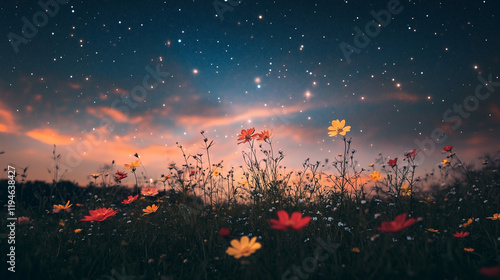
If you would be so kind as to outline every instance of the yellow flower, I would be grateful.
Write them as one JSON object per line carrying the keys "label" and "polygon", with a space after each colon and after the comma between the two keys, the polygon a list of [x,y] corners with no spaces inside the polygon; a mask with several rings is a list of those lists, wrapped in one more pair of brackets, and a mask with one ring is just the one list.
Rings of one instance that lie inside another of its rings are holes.
{"label": "yellow flower", "polygon": [[444,159],[441,163],[441,165],[446,165],[450,163],[450,160],[448,159]]}
{"label": "yellow flower", "polygon": [[464,251],[467,252],[474,252],[475,249],[473,248],[464,248]]}
{"label": "yellow flower", "polygon": [[257,250],[261,248],[261,244],[257,242],[256,243],[257,237],[253,237],[250,241],[248,236],[243,236],[239,242],[236,238],[230,242],[232,247],[228,247],[226,251],[227,254],[237,259],[244,257],[250,256],[252,254]]}
{"label": "yellow flower", "polygon": [[400,189],[402,197],[403,196],[410,196],[411,194],[411,190],[407,188],[409,188],[409,186],[407,185],[402,185]]}
{"label": "yellow flower", "polygon": [[474,220],[474,218],[470,218],[466,223],[462,224],[462,228],[463,226],[464,228],[470,225]]}
{"label": "yellow flower", "polygon": [[360,251],[360,249],[356,247],[354,247],[350,250],[355,253],[359,253]]}
{"label": "yellow flower", "polygon": [[137,159],[136,161],[129,164],[124,164],[124,167],[128,169],[134,170],[141,165],[140,164],[140,163]]}
{"label": "yellow flower", "polygon": [[83,230],[81,229],[75,229],[74,231],[75,233],[79,233]]}
{"label": "yellow flower", "polygon": [[373,171],[373,173],[371,174],[369,174],[369,176],[372,180],[376,182],[382,178],[379,171]]}
{"label": "yellow flower", "polygon": [[153,213],[157,211],[159,207],[154,204],[151,206],[147,206],[144,210],[143,208],[144,215],[147,215]]}
{"label": "yellow flower", "polygon": [[427,228],[429,229],[425,229],[430,232],[439,234],[439,231],[431,228]]}
{"label": "yellow flower", "polygon": [[213,172],[213,176],[219,176],[220,174],[221,173],[217,170],[214,170]]}
{"label": "yellow flower", "polygon": [[248,187],[249,185],[248,181],[243,181],[239,183],[240,185],[240,186],[244,187]]}
{"label": "yellow flower", "polygon": [[330,137],[336,136],[338,134],[345,136],[346,132],[349,132],[351,128],[351,126],[345,126],[345,120],[339,121],[338,119],[332,121],[332,126],[328,127],[329,133],[328,133]]}
{"label": "yellow flower", "polygon": [[487,217],[487,219],[494,220],[500,220],[500,213],[496,213],[498,214],[494,214],[493,217]]}
{"label": "yellow flower", "polygon": [[101,175],[97,173],[96,173],[89,175],[95,179],[96,179]]}

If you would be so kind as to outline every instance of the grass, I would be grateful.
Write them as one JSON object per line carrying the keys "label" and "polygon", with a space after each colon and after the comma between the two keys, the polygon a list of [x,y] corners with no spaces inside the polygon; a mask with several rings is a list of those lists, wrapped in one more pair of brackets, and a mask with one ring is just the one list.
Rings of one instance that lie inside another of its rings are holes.
{"label": "grass", "polygon": [[[373,167],[385,175],[380,181],[359,183],[368,170],[357,170],[350,141],[344,138],[345,150],[332,162],[324,164],[305,162],[303,171],[288,173],[277,167],[284,154],[260,147],[264,158],[259,159],[252,140],[249,153],[245,153],[244,184],[235,184],[232,171],[223,172],[221,163],[205,165],[201,155],[194,157],[195,165],[189,163],[190,157],[186,155],[183,167],[171,167],[165,192],[160,182],[159,194],[153,197],[140,196],[138,200],[126,205],[120,202],[137,191],[117,185],[92,183],[83,188],[70,182],[56,180],[52,183],[23,181],[16,184],[16,215],[29,217],[30,223],[16,225],[16,273],[8,276],[19,279],[390,279],[482,279],[478,272],[481,267],[498,266],[500,262],[500,221],[485,219],[500,211],[500,179],[498,161],[492,160],[477,170],[463,165],[453,153],[448,154],[450,162],[443,165],[439,173],[420,179],[414,176],[415,166],[409,157],[392,168],[383,161]],[[298,211],[313,220],[301,231],[283,231],[270,229],[269,219],[277,219],[277,210]],[[245,235],[257,238],[263,247],[250,256],[236,259],[225,253],[231,241]],[[399,233],[389,234],[377,230],[383,221],[390,221],[402,213],[410,213],[412,217],[423,217],[421,221]],[[117,209],[117,214],[101,222],[80,222],[92,210],[102,207]],[[65,204],[69,199],[72,205],[70,212],[52,213],[52,204]],[[159,206],[158,211],[144,216],[142,209],[153,204]],[[222,227],[230,228],[231,236],[221,237],[218,233]],[[456,238],[452,234],[458,231],[471,232],[464,238]],[[322,172],[320,166],[331,165],[337,172]],[[7,252],[7,244],[2,239],[1,252]],[[207,156],[212,143],[205,140]],[[1,188],[1,198],[7,197],[6,188]],[[7,221],[4,217],[0,226],[5,229]],[[469,218],[473,218],[472,224],[464,227]],[[466,252],[463,248],[473,248],[474,252]],[[2,263],[6,262],[6,254],[2,253]],[[263,141],[272,148],[271,140]],[[0,185],[7,185],[6,179]]]}

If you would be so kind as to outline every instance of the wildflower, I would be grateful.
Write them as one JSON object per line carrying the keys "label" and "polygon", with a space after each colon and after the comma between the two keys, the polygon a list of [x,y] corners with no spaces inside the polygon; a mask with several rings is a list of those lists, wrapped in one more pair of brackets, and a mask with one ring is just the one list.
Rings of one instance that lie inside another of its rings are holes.
{"label": "wildflower", "polygon": [[214,170],[213,172],[213,176],[219,176],[220,174],[221,173],[217,170]]}
{"label": "wildflower", "polygon": [[129,204],[133,202],[138,199],[138,195],[134,195],[136,196],[128,196],[128,198],[122,201],[122,204]]}
{"label": "wildflower", "polygon": [[136,168],[140,166],[140,163],[137,159],[136,161],[129,164],[124,164],[124,167],[127,169],[132,169],[130,170],[135,171]]}
{"label": "wildflower", "polygon": [[277,212],[279,219],[279,220],[274,219],[270,219],[270,221],[273,225],[270,227],[274,229],[283,230],[292,229],[297,231],[303,228],[310,222],[311,218],[312,217],[302,217],[302,213],[298,212],[293,212],[291,218],[290,218],[287,212],[283,210],[281,210]]}
{"label": "wildflower", "polygon": [[145,196],[156,196],[158,193],[158,189],[156,188],[150,187],[146,187],[141,190],[141,194]]}
{"label": "wildflower", "polygon": [[74,231],[75,233],[79,233],[83,230],[79,228],[80,229],[75,229]]}
{"label": "wildflower", "polygon": [[493,217],[488,217],[485,219],[495,220],[499,220],[500,222],[500,213],[496,213],[498,214],[494,214]]}
{"label": "wildflower", "polygon": [[249,256],[262,247],[260,243],[256,242],[257,238],[258,237],[254,237],[250,240],[248,236],[243,236],[239,242],[236,238],[230,242],[232,247],[228,247],[226,251],[227,254],[237,259]]}
{"label": "wildflower", "polygon": [[96,173],[89,175],[95,179],[96,179],[101,175],[97,173]]}
{"label": "wildflower", "polygon": [[336,136],[338,134],[345,136],[347,131],[348,132],[349,132],[351,128],[351,126],[345,126],[345,120],[339,121],[338,119],[332,121],[332,125],[329,127],[328,128],[329,132],[328,133],[330,137]]}
{"label": "wildflower", "polygon": [[382,222],[381,226],[376,229],[380,231],[388,233],[398,233],[409,227],[417,222],[422,220],[422,218],[418,218],[418,219],[413,218],[407,219],[408,214],[407,213],[403,213],[403,214],[398,215],[393,221],[387,222],[388,221]]}
{"label": "wildflower", "polygon": [[176,163],[175,162],[171,162],[167,168],[171,170],[172,169],[176,169],[176,165],[175,167]]}
{"label": "wildflower", "polygon": [[417,152],[417,149],[413,149],[413,151],[405,153],[406,158],[414,158]]}
{"label": "wildflower", "polygon": [[249,185],[248,181],[243,181],[238,184],[243,187],[248,187]]}
{"label": "wildflower", "polygon": [[228,228],[222,227],[219,231],[219,236],[224,237],[226,237],[230,235],[230,229]]}
{"label": "wildflower", "polygon": [[449,164],[450,162],[450,160],[446,158],[447,159],[445,159],[441,162],[441,166],[442,164],[443,166]]}
{"label": "wildflower", "polygon": [[73,205],[68,203],[70,203],[70,201],[66,201],[68,202],[64,205],[58,204],[60,205],[53,205],[53,213],[58,213],[62,210],[66,210],[64,211],[69,212],[71,211],[70,207]]}
{"label": "wildflower", "polygon": [[60,219],[59,224],[60,226],[64,227],[65,225],[65,224],[64,220]]}
{"label": "wildflower", "polygon": [[429,229],[425,229],[430,232],[439,234],[439,230],[436,230],[432,228],[427,228]]}
{"label": "wildflower", "polygon": [[389,166],[392,167],[396,166],[398,158],[394,158],[396,159],[389,160],[388,163]]}
{"label": "wildflower", "polygon": [[459,238],[464,238],[469,235],[469,232],[465,232],[461,231],[462,232],[457,232],[453,234],[454,237]]}
{"label": "wildflower", "polygon": [[373,171],[373,173],[371,174],[369,174],[369,176],[372,180],[376,182],[382,178],[379,171]]}
{"label": "wildflower", "polygon": [[238,135],[238,139],[237,140],[242,142],[237,143],[240,144],[248,142],[256,137],[258,135],[254,135],[255,129],[256,128],[252,128],[244,130],[246,129],[241,130],[241,134]]}
{"label": "wildflower", "polygon": [[496,266],[492,267],[482,267],[479,271],[480,274],[484,275],[489,277],[500,278],[500,266]]}
{"label": "wildflower", "polygon": [[462,224],[462,228],[463,226],[464,228],[470,225],[474,220],[474,218],[470,218],[466,223]]}
{"label": "wildflower", "polygon": [[123,179],[127,178],[127,173],[119,171],[118,170],[115,174],[115,178],[114,178],[116,182],[118,182],[122,180]]}
{"label": "wildflower", "polygon": [[410,196],[411,194],[411,190],[410,190],[408,185],[403,185],[402,187],[401,185],[400,192],[402,196]]}
{"label": "wildflower", "polygon": [[86,216],[80,221],[103,221],[110,217],[114,216],[118,211],[111,208],[100,208],[98,209],[89,211],[90,215],[91,216]]}
{"label": "wildflower", "polygon": [[453,147],[452,145],[448,145],[444,147],[443,150],[448,152],[452,152],[451,151]]}
{"label": "wildflower", "polygon": [[359,253],[360,251],[360,249],[356,247],[354,247],[350,250],[355,253]]}
{"label": "wildflower", "polygon": [[31,222],[30,218],[23,216],[17,218],[17,223],[20,225],[25,224],[29,224]]}
{"label": "wildflower", "polygon": [[370,163],[369,166],[369,167],[373,167],[374,165],[374,163]]}
{"label": "wildflower", "polygon": [[467,252],[473,252],[476,250],[473,248],[464,248],[464,251]]}
{"label": "wildflower", "polygon": [[159,207],[154,204],[151,206],[147,206],[144,210],[143,208],[144,215],[147,215],[153,213],[157,211]]}
{"label": "wildflower", "polygon": [[265,141],[271,137],[272,133],[271,133],[267,130],[265,130],[260,133],[261,134],[257,134],[255,135],[259,138],[256,139],[259,141]]}

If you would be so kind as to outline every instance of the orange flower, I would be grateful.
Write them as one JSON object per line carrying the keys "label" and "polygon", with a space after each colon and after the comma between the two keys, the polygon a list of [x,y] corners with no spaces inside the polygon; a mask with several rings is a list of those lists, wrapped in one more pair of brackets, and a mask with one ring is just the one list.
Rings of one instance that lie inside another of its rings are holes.
{"label": "orange flower", "polygon": [[281,230],[285,230],[292,229],[297,231],[305,227],[310,222],[311,218],[312,217],[302,217],[302,213],[298,212],[293,212],[291,218],[290,218],[287,212],[283,210],[281,210],[277,212],[279,219],[280,220],[272,219],[268,220],[273,224],[270,228]]}
{"label": "orange flower", "polygon": [[136,196],[128,196],[128,198],[123,201],[122,200],[122,204],[129,204],[133,202],[138,199],[138,195],[134,195]]}
{"label": "orange flower", "polygon": [[135,171],[136,168],[140,166],[140,163],[137,159],[136,161],[129,164],[124,164],[124,166],[126,169],[130,169],[134,171]]}
{"label": "orange flower", "polygon": [[144,215],[147,215],[153,213],[157,211],[159,207],[154,204],[151,206],[147,206],[144,210],[143,208]]}
{"label": "orange flower", "polygon": [[70,206],[71,208],[72,204],[70,204],[70,201],[66,201],[68,202],[64,205],[58,204],[60,205],[53,205],[53,213],[58,213],[62,210],[66,210],[64,211],[69,212],[71,211]]}
{"label": "orange flower", "polygon": [[377,171],[373,171],[373,173],[371,174],[369,174],[369,176],[372,180],[376,182],[382,178],[380,174],[381,173]]}
{"label": "orange flower", "polygon": [[74,231],[75,233],[79,233],[83,230],[81,229],[75,229]]}
{"label": "orange flower", "polygon": [[467,252],[473,252],[476,250],[473,248],[464,248],[464,251]]}
{"label": "orange flower", "polygon": [[469,218],[467,222],[463,224],[462,223],[462,227],[464,227],[464,228],[470,225],[474,220],[474,218]]}
{"label": "orange flower", "polygon": [[146,187],[141,190],[141,194],[145,196],[156,196],[158,193],[158,189],[156,188],[150,187]]}
{"label": "orange flower", "polygon": [[242,142],[237,143],[240,144],[248,142],[256,137],[258,135],[254,135],[255,129],[256,128],[251,128],[249,129],[244,130],[246,129],[241,130],[241,134],[239,135],[237,140]]}
{"label": "orange flower", "polygon": [[350,250],[355,253],[359,253],[360,251],[360,249],[356,247],[354,247]]}
{"label": "orange flower", "polygon": [[403,213],[403,214],[397,216],[393,221],[387,222],[388,221],[382,222],[381,226],[377,228],[377,230],[388,233],[398,233],[409,227],[417,222],[422,220],[422,218],[418,218],[418,219],[413,218],[407,219],[407,213]]}
{"label": "orange flower", "polygon": [[396,159],[389,160],[388,163],[389,166],[392,167],[396,166],[398,158],[394,158]]}
{"label": "orange flower", "polygon": [[118,211],[111,208],[100,208],[98,209],[89,211],[90,215],[91,216],[86,216],[80,221],[103,221],[110,217],[114,216]]}
{"label": "orange flower", "polygon": [[256,134],[258,138],[256,139],[259,141],[265,141],[271,137],[272,133],[271,133],[267,130],[265,130],[260,133],[261,134]]}
{"label": "orange flower", "polygon": [[485,219],[495,220],[499,220],[500,222],[500,213],[496,213],[495,215],[494,213],[492,217],[488,217]]}

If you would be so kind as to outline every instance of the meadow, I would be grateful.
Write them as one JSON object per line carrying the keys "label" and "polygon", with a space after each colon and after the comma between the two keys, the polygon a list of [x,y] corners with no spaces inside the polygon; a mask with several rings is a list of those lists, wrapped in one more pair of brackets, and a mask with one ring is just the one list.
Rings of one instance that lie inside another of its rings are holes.
{"label": "meadow", "polygon": [[[1,186],[8,186],[10,180],[16,180],[15,272],[7,271],[9,246],[4,235],[1,244],[3,274],[12,279],[438,279],[500,279],[500,162],[496,156],[485,156],[478,162],[465,164],[451,145],[440,147],[444,159],[435,173],[417,177],[419,150],[401,152],[401,157],[388,159],[382,156],[371,163],[357,163],[353,140],[345,136],[350,131],[343,121],[335,120],[329,128],[329,136],[342,138],[343,148],[334,158],[320,162],[304,161],[302,170],[287,171],[281,164],[285,154],[273,146],[271,132],[265,131],[258,133],[253,128],[240,131],[238,145],[247,145],[248,149],[243,155],[243,175],[237,176],[234,168],[225,168],[223,162],[210,162],[210,149],[214,143],[202,133],[205,153],[187,156],[179,144],[185,162],[166,165],[164,176],[156,180],[149,179],[139,154],[132,163],[111,164],[106,171],[90,175],[90,184],[82,187],[68,181],[60,180],[55,169],[53,182],[28,181],[20,169],[14,177],[0,181]],[[6,188],[2,187],[0,193],[2,201],[8,196]],[[7,211],[5,207],[2,229],[7,227]],[[53,157],[56,165],[59,157],[54,146]],[[132,183],[133,188],[123,187],[124,182]]]}

